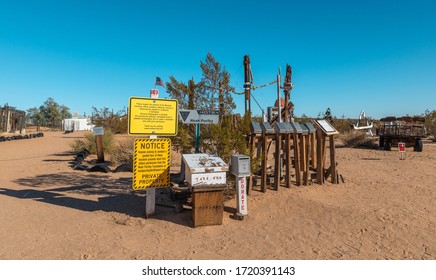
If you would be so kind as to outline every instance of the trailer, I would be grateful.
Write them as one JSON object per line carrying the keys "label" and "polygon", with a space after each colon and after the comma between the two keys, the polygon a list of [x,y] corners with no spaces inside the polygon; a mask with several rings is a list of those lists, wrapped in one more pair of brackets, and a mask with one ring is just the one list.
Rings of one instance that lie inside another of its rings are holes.
{"label": "trailer", "polygon": [[403,142],[409,147],[414,146],[414,151],[421,152],[423,151],[423,143],[422,139],[425,138],[427,133],[424,124],[426,119],[422,117],[414,117],[406,116],[398,118],[391,116],[384,118],[380,119],[380,125],[377,130],[377,134],[379,137],[379,147],[390,151],[392,147],[398,145],[399,142]]}

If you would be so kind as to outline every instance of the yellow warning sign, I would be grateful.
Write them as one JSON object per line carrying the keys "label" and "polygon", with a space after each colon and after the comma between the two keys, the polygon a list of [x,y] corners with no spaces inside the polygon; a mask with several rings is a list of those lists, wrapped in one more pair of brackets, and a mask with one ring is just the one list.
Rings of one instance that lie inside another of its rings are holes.
{"label": "yellow warning sign", "polygon": [[137,190],[149,188],[153,188],[170,187],[170,172],[171,158],[170,154],[171,150],[171,140],[167,138],[157,139],[147,139],[135,139],[134,152],[133,179],[133,189]]}
{"label": "yellow warning sign", "polygon": [[174,99],[156,99],[152,98],[130,97],[129,104],[128,133],[131,135],[144,135],[173,136],[177,135],[178,122],[177,105],[178,101]]}

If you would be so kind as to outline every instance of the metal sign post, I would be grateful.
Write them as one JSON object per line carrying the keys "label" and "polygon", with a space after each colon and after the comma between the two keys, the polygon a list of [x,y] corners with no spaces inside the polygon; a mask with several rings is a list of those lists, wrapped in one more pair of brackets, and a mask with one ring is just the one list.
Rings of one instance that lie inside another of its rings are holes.
{"label": "metal sign post", "polygon": [[129,101],[129,115],[128,132],[130,135],[149,136],[149,139],[135,139],[133,187],[134,190],[142,189],[146,189],[146,198],[145,217],[148,218],[155,214],[155,188],[166,187],[170,187],[170,177],[169,173],[170,167],[171,140],[166,138],[157,139],[157,135],[164,136],[173,136],[177,135],[177,125],[178,121],[177,114],[177,100],[173,99],[156,99],[158,93],[152,89],[150,93],[151,98],[131,97]]}
{"label": "metal sign post", "polygon": [[195,147],[195,153],[200,153],[199,144],[200,146],[200,124],[219,124],[219,110],[179,110],[179,114],[183,123],[188,124],[196,124]]}

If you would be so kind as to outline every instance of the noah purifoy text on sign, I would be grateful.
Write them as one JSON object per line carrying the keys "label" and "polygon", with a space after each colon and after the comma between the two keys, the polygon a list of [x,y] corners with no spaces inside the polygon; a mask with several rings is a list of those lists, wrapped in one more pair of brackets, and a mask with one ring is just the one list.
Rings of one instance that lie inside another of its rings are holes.
{"label": "noah purifoy text on sign", "polygon": [[141,135],[145,136],[149,135],[168,136],[173,136],[177,135],[178,120],[177,115],[177,100],[171,99],[158,99],[135,97],[131,97],[129,101],[129,119],[128,131],[130,135]]}
{"label": "noah purifoy text on sign", "polygon": [[171,140],[167,138],[157,139],[147,139],[135,139],[134,152],[133,179],[133,189],[136,190],[150,188],[170,187],[170,164],[171,159],[170,155],[171,149]]}
{"label": "noah purifoy text on sign", "polygon": [[217,124],[219,121],[219,110],[179,110],[179,112],[182,122],[188,124]]}

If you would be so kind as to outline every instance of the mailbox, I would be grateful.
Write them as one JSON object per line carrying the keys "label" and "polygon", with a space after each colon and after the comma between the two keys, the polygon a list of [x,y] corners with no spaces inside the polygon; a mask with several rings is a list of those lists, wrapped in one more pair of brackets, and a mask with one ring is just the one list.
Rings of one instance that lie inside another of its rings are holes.
{"label": "mailbox", "polygon": [[199,186],[218,185],[226,185],[226,173],[229,169],[227,164],[219,157],[217,155],[205,154],[182,154],[183,162],[185,165],[185,180],[189,183],[191,187]]}
{"label": "mailbox", "polygon": [[291,122],[291,124],[294,129],[294,130],[297,134],[301,134],[303,133],[303,129],[299,123],[297,122]]}
{"label": "mailbox", "polygon": [[217,225],[221,225],[223,217],[223,199],[224,191],[227,187],[226,182],[226,173],[229,169],[227,164],[222,159],[216,155],[204,154],[183,154],[183,163],[185,166],[185,179],[188,183],[192,194],[192,218],[194,227],[200,226]]}
{"label": "mailbox", "polygon": [[238,177],[243,177],[250,176],[251,174],[251,169],[250,158],[249,156],[241,155],[237,154],[239,155],[232,155],[231,158],[231,173]]}
{"label": "mailbox", "polygon": [[262,129],[261,128],[260,123],[256,122],[251,122],[251,130],[252,134],[260,134],[262,133]]}
{"label": "mailbox", "polygon": [[309,131],[309,133],[314,133],[316,132],[316,128],[314,127],[312,123],[305,123],[304,125]]}
{"label": "mailbox", "polygon": [[281,122],[277,122],[274,124],[274,128],[277,133],[282,134],[287,134],[291,132],[289,128],[284,122],[280,123]]}
{"label": "mailbox", "polygon": [[286,122],[283,123],[283,124],[285,128],[287,131],[287,133],[291,133],[290,134],[294,133],[294,129],[290,123]]}
{"label": "mailbox", "polygon": [[260,125],[263,133],[266,134],[275,134],[274,130],[268,122],[262,122]]}

